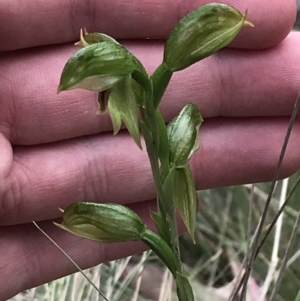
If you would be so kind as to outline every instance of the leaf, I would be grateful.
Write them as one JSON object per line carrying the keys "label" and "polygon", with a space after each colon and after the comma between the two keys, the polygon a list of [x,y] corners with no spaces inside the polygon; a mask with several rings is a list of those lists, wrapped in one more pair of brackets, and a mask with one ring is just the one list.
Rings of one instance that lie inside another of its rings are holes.
{"label": "leaf", "polygon": [[177,117],[173,121],[168,124],[167,129],[170,151],[170,162],[175,163],[176,166],[186,165],[187,162],[195,151],[199,148],[198,130],[203,120],[200,114],[198,108],[194,104],[190,103],[185,106]]}
{"label": "leaf", "polygon": [[174,191],[175,170],[175,167],[171,167],[173,168],[170,168],[169,172],[164,181],[162,187],[163,192],[166,197],[167,195],[167,198],[168,202],[164,202],[163,205],[165,212],[173,212],[175,209],[173,201]]}
{"label": "leaf", "polygon": [[181,301],[194,301],[194,296],[192,288],[187,278],[178,272],[177,273],[175,278],[177,286],[177,291],[178,299]]}
{"label": "leaf", "polygon": [[132,82],[132,78],[129,76],[127,76],[115,86],[112,90],[109,95],[108,104],[108,110],[110,114],[113,125],[115,135],[120,129],[122,120],[123,120],[130,134],[133,138],[136,144],[141,148],[140,132],[139,128],[138,119],[138,108],[136,100],[136,95],[133,89]]}
{"label": "leaf", "polygon": [[[111,120],[112,122],[113,128],[113,132],[115,136],[119,131],[121,129],[122,121],[122,117],[121,113],[118,109],[118,107],[116,103],[113,102],[115,101],[110,101],[112,102],[107,103]],[[113,97],[116,96],[113,93]]]}
{"label": "leaf", "polygon": [[173,251],[166,241],[161,237],[149,229],[147,228],[143,234],[142,241],[150,247],[154,252],[165,264],[173,275],[175,277],[178,270],[179,270],[180,266],[175,255]]}
{"label": "leaf", "polygon": [[296,297],[295,301],[300,301],[300,290],[299,290]]}
{"label": "leaf", "polygon": [[184,222],[193,241],[195,242],[195,238],[194,236],[195,230],[195,226],[197,210],[197,203],[196,190],[193,176],[189,167],[190,166],[185,166],[184,168],[180,168],[175,170],[174,191],[174,199],[175,205],[179,212]]}
{"label": "leaf", "polygon": [[160,215],[164,213],[157,213],[151,210],[150,213],[151,217],[155,223],[157,229],[160,236],[168,243],[171,241],[170,233],[168,224],[165,219]]}
{"label": "leaf", "polygon": [[146,228],[139,216],[132,210],[124,206],[117,204],[103,204],[83,202],[78,202],[70,205],[64,210],[63,220],[62,224],[54,224],[62,229],[81,237],[100,242],[108,243],[117,242],[134,241],[141,240]]}
{"label": "leaf", "polygon": [[170,71],[178,71],[184,69],[193,64],[209,56],[231,43],[238,34],[243,26],[253,26],[250,22],[246,20],[246,14],[241,13],[233,7],[227,5],[216,3],[211,3],[202,6],[192,12],[180,20],[175,27],[166,41],[164,53],[164,62]]}
{"label": "leaf", "polygon": [[120,81],[125,76],[133,74],[134,72],[144,79],[144,83],[150,82],[149,78],[144,68],[140,62],[120,44],[113,43],[108,41],[89,45],[79,50],[69,59],[64,68],[61,77],[58,92],[68,90],[79,88],[100,92],[110,88]]}

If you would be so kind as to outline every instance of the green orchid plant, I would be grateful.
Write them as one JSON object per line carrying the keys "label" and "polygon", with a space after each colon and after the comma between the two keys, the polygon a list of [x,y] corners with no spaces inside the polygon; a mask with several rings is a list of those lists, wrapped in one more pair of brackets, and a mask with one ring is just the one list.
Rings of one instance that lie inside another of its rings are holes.
{"label": "green orchid plant", "polygon": [[176,215],[178,210],[190,235],[194,240],[195,224],[197,208],[195,183],[189,165],[189,160],[199,148],[199,128],[204,120],[195,104],[189,103],[183,108],[179,115],[166,125],[159,109],[160,102],[174,72],[180,71],[209,56],[231,43],[244,26],[253,26],[246,18],[246,13],[242,13],[230,6],[217,3],[211,3],[198,8],[180,20],[165,42],[163,62],[150,77],[139,60],[112,37],[101,33],[89,33],[85,30],[81,30],[80,41],[74,44],[81,47],[67,62],[62,72],[58,92],[74,89],[85,89],[98,93],[99,109],[97,113],[101,115],[108,111],[112,121],[114,134],[118,134],[123,122],[137,146],[142,149],[141,135],[145,141],[157,194],[157,212],[150,212],[157,229],[157,233],[149,229],[135,212],[128,208],[117,204],[108,204],[81,202],[73,203],[63,210],[63,222],[56,225],[62,229],[85,238],[103,243],[134,241],[142,241],[149,246],[166,265],[174,277],[177,287],[177,294],[180,301],[194,301],[192,288],[183,270],[180,257]]}

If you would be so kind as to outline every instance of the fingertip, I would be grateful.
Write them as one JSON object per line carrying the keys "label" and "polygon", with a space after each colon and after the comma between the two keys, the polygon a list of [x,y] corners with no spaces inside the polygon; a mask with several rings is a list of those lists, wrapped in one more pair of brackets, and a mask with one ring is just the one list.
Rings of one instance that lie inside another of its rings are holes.
{"label": "fingertip", "polygon": [[250,8],[249,4],[247,8],[248,11],[247,16],[247,20],[254,24],[254,28],[243,28],[241,32],[230,46],[232,47],[248,49],[263,49],[273,47],[277,45],[284,40],[291,31],[295,23],[297,15],[297,8],[296,1],[292,0],[283,1],[279,0],[271,5],[263,5],[254,0],[252,3]]}

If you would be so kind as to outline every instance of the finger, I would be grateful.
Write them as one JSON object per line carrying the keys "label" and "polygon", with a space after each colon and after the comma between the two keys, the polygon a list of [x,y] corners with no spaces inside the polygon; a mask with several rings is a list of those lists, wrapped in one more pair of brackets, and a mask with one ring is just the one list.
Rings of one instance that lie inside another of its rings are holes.
{"label": "finger", "polygon": [[[0,300],[7,300],[18,293],[30,288],[46,283],[77,271],[73,264],[41,233],[35,228],[33,224],[5,227],[0,227],[0,253],[2,254],[0,258],[1,279],[1,293]],[[57,228],[50,221],[41,223],[39,225],[83,270],[101,263],[121,258],[144,251],[147,247],[141,242],[115,244],[104,244],[87,240],[65,232]],[[155,201],[149,201],[144,204],[137,204],[131,207],[143,218],[145,223],[152,228],[154,228],[149,216],[149,207],[155,208]],[[180,226],[182,231],[182,223]]]}
{"label": "finger", "polygon": [[[12,50],[43,45],[63,43],[77,40],[80,27],[87,27],[89,31],[100,31],[119,39],[130,38],[138,39],[151,38],[157,39],[166,38],[177,22],[181,18],[194,9],[210,1],[205,0],[189,1],[167,1],[153,0],[146,3],[135,0],[125,2],[99,1],[70,1],[62,3],[58,0],[47,2],[30,0],[20,6],[18,1],[14,0],[0,1],[0,37],[1,43],[0,50]],[[245,29],[243,34],[237,40],[234,46],[250,48],[263,48],[275,45],[282,41],[292,28],[296,17],[296,4],[294,0],[274,0],[271,5],[269,1],[253,0],[224,0],[225,4],[232,5],[243,12],[248,8],[248,17],[255,25],[254,29]]]}
{"label": "finger", "polygon": [[[199,108],[204,118],[220,116],[290,116],[300,85],[300,72],[298,67],[300,63],[300,58],[297,51],[300,47],[300,33],[292,33],[285,41],[275,48],[263,51],[225,50],[181,72],[175,73],[163,99],[161,107],[167,122],[171,120],[182,108],[186,102],[194,102]],[[111,123],[108,115],[99,116],[95,114],[97,108],[96,93],[79,90],[64,92],[57,96],[56,92],[61,72],[66,61],[76,49],[74,46],[63,48],[52,48],[41,51],[20,53],[1,57],[0,62],[0,89],[1,93],[0,100],[0,131],[14,144],[31,144],[44,143],[107,131],[111,131]],[[163,47],[162,43],[127,43],[128,48],[143,62],[150,74],[161,63]]]}
{"label": "finger", "polygon": [[[39,221],[58,217],[58,207],[64,207],[76,201],[107,202],[127,204],[156,198],[152,176],[146,152],[139,150],[125,131],[114,137],[108,134],[82,138],[44,146],[15,148],[14,159],[10,176],[6,179],[5,186],[9,188],[0,198],[0,221],[1,225],[24,223],[34,220]],[[206,120],[200,130],[201,148],[191,160],[191,167],[195,177],[197,189],[203,189],[249,183],[270,181],[273,177],[288,125],[288,118],[217,118]],[[291,175],[300,168],[300,158],[298,148],[300,141],[300,121],[294,127],[282,168],[281,177]]]}

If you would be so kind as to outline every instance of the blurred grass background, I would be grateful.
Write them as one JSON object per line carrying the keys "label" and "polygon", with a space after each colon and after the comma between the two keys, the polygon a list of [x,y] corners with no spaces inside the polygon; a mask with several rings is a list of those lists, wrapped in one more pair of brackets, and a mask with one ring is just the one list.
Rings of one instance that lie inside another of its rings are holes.
{"label": "blurred grass background", "polygon": [[[250,185],[243,185],[207,190],[199,192],[201,199],[201,208],[197,220],[196,246],[192,243],[187,235],[181,236],[181,245],[182,257],[193,283],[197,301],[224,301],[228,300],[235,274],[233,267],[233,263],[239,266],[245,257],[247,250],[247,228],[249,208]],[[100,265],[86,271],[90,278],[105,294],[110,301],[145,300],[174,300],[172,281],[170,275],[150,251],[131,257]],[[22,293],[9,300],[12,301],[47,300],[72,301],[103,300],[96,291],[84,278],[80,273],[74,274]],[[276,300],[281,301],[300,301],[300,229],[299,229],[290,261],[278,293]],[[259,300],[253,293],[258,287],[262,287],[266,281],[268,272],[272,266],[271,258],[274,247],[274,231],[272,231],[255,263],[252,278],[255,284],[250,290],[247,301]],[[297,214],[300,209],[300,186],[295,192],[284,212],[278,253],[279,263],[283,257]],[[252,208],[252,215],[253,219],[251,233],[253,234],[262,212],[270,187],[270,183],[255,184]],[[268,213],[267,224],[271,222],[278,209],[280,196],[284,181],[279,181]],[[287,187],[291,188],[300,174],[300,172],[289,178]],[[294,29],[300,29],[300,9]],[[277,275],[273,271],[271,279]],[[300,0],[296,1],[300,8]],[[263,300],[268,301],[268,296]]]}

